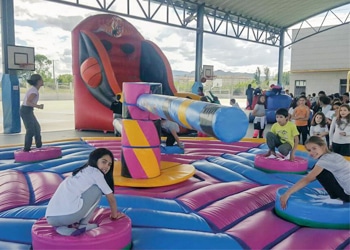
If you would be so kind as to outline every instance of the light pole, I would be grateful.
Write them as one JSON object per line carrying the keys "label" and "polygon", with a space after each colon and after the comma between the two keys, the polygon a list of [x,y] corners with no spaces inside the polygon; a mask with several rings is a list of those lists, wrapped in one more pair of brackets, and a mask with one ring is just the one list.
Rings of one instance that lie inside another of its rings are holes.
{"label": "light pole", "polygon": [[51,60],[53,61],[53,78],[55,86],[56,92],[58,91],[58,88],[55,75],[55,60]]}

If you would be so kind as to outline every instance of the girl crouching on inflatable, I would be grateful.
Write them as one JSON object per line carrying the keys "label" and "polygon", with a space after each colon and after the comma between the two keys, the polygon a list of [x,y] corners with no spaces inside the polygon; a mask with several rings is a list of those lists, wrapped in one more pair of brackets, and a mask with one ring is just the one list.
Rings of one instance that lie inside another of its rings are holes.
{"label": "girl crouching on inflatable", "polygon": [[116,200],[114,194],[114,183],[113,179],[114,159],[113,154],[108,149],[102,148],[98,148],[91,152],[87,163],[81,167],[73,171],[72,176],[68,177],[61,183],[48,204],[46,212],[46,218],[48,223],[56,228],[57,232],[62,235],[70,235],[75,236],[97,227],[98,225],[88,223],[103,194],[105,194],[111,210],[110,219],[115,220],[121,218],[124,214],[118,213]]}
{"label": "girl crouching on inflatable", "polygon": [[330,152],[327,147],[326,142],[320,137],[316,136],[312,136],[306,141],[305,146],[311,157],[318,160],[312,170],[304,177],[296,183],[281,196],[280,199],[281,207],[285,210],[290,195],[301,189],[311,182],[317,179],[325,189],[332,199],[339,199],[345,202],[350,202],[350,163],[342,156],[336,153]]}

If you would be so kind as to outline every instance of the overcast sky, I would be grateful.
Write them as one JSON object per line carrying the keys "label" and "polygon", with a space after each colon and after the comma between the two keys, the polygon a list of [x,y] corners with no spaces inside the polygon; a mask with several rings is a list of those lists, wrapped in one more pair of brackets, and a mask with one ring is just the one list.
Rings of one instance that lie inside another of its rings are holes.
{"label": "overcast sky", "polygon": [[[56,75],[66,73],[71,73],[71,63],[72,59],[71,46],[71,32],[75,26],[87,17],[92,15],[101,14],[101,12],[94,12],[89,10],[41,0],[14,0],[15,14],[15,23],[16,45],[34,47],[36,54],[42,54],[55,61],[55,65]],[[243,72],[254,73],[257,67],[263,68],[268,66],[272,75],[277,74],[278,54],[278,49],[271,46],[261,45],[236,39],[222,37],[208,34],[204,34],[203,61],[203,65],[214,65],[215,70],[220,70],[236,72]],[[195,32],[178,28],[174,28],[159,24],[154,24],[150,22],[141,21],[129,18],[124,18],[137,28],[144,38],[152,41],[159,46],[168,59],[173,70],[195,71],[195,45],[196,37]],[[290,70],[290,49],[285,49],[284,60],[284,71]]]}

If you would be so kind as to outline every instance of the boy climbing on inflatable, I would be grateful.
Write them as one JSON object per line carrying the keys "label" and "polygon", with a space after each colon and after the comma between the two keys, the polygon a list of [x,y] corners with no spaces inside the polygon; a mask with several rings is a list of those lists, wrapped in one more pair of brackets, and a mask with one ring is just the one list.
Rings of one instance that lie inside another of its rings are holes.
{"label": "boy climbing on inflatable", "polygon": [[297,129],[296,125],[288,120],[288,109],[281,108],[276,111],[276,118],[277,122],[273,124],[270,131],[266,134],[266,142],[268,146],[269,150],[265,157],[272,158],[277,158],[275,150],[276,146],[280,154],[282,154],[283,159],[293,161],[295,157],[295,153],[297,146],[299,143],[299,133]]}

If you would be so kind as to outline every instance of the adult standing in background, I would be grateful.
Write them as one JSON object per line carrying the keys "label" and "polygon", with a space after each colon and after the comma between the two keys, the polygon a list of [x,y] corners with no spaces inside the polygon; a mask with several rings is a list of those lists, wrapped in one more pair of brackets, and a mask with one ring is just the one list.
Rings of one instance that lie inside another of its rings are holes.
{"label": "adult standing in background", "polygon": [[200,81],[201,82],[196,82],[193,84],[191,92],[200,96],[204,96],[204,88],[203,84],[206,82],[206,78],[204,77],[202,77]]}
{"label": "adult standing in background", "polygon": [[23,121],[26,130],[24,146],[23,150],[27,152],[30,151],[32,143],[32,139],[34,136],[37,149],[38,148],[41,148],[42,144],[41,135],[41,127],[34,114],[34,108],[43,109],[45,105],[41,104],[37,104],[39,99],[39,90],[43,85],[43,80],[40,74],[34,74],[26,81],[32,86],[27,92],[23,100],[23,102],[20,108],[20,115]]}
{"label": "adult standing in background", "polygon": [[251,87],[251,84],[248,84],[248,87],[245,93],[247,97],[247,105],[246,109],[252,110],[253,108],[252,106],[253,102],[253,98],[254,88]]}

